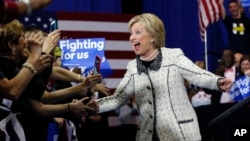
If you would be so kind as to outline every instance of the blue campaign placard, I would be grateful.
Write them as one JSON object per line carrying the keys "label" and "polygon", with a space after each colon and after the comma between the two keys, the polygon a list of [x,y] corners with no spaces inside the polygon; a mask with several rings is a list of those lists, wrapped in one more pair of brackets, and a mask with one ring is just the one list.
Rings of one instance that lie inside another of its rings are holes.
{"label": "blue campaign placard", "polygon": [[241,77],[236,80],[235,81],[232,86],[229,92],[230,97],[236,102],[243,100],[250,96],[250,78],[248,76],[245,76]]}
{"label": "blue campaign placard", "polygon": [[101,61],[101,65],[100,69],[101,73],[104,78],[108,76],[112,73],[110,66],[106,58],[105,57],[105,38],[84,38],[80,39],[64,39],[59,41],[59,47],[62,49],[61,56],[63,66],[68,68],[71,70],[76,67],[81,68],[83,76],[87,76],[94,68],[95,60],[96,56],[100,57],[102,62]]}

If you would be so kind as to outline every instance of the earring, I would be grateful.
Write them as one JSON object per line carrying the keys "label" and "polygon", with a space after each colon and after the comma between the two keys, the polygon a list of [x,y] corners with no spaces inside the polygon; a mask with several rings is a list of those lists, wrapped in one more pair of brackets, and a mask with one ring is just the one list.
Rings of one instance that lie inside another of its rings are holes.
{"label": "earring", "polygon": [[152,38],[150,42],[153,43],[154,41]]}

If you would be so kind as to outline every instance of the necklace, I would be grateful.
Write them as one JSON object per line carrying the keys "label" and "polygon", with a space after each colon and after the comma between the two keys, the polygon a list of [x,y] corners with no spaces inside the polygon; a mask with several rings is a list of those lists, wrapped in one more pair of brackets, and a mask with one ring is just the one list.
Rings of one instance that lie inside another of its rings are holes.
{"label": "necklace", "polygon": [[148,57],[146,58],[141,57],[139,58],[143,61],[150,61],[154,59],[158,54],[158,52],[159,54],[158,49],[155,49],[153,53]]}

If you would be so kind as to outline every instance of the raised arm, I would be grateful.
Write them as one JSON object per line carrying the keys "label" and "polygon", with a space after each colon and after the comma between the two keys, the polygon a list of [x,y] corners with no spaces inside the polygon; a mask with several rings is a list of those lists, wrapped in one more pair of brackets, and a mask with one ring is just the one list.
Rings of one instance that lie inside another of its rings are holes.
{"label": "raised arm", "polygon": [[239,14],[244,13],[244,9],[243,6],[241,2],[241,0],[238,0],[239,13]]}
{"label": "raised arm", "polygon": [[41,102],[35,100],[29,99],[29,101],[31,105],[33,111],[36,115],[43,116],[54,116],[59,115],[65,113],[71,112],[79,116],[79,118],[81,114],[86,113],[86,110],[94,111],[94,109],[85,105],[84,106],[85,101],[89,99],[88,97],[84,98],[80,99],[82,100],[74,100],[74,102],[62,104],[44,104]]}
{"label": "raised arm", "polygon": [[38,34],[33,34],[31,39],[28,41],[31,54],[29,55],[27,60],[26,61],[23,66],[17,74],[16,76],[11,79],[7,79],[4,75],[1,80],[1,77],[0,80],[0,89],[1,93],[0,95],[1,97],[10,99],[15,101],[16,100],[17,100],[32,78],[36,73],[38,70],[38,72],[50,65],[50,60],[49,56],[43,56],[41,59],[42,40],[36,35]]}
{"label": "raised arm", "polygon": [[0,15],[1,23],[6,23],[12,21],[12,20],[24,15],[31,14],[33,10],[34,11],[41,9],[48,5],[52,0],[30,0],[30,2],[28,3],[23,2],[19,1],[2,1],[0,2],[0,6],[1,14]]}
{"label": "raised arm", "polygon": [[225,19],[226,15],[226,13],[224,5],[224,0],[219,0],[220,8],[221,12],[221,16],[223,20]]}

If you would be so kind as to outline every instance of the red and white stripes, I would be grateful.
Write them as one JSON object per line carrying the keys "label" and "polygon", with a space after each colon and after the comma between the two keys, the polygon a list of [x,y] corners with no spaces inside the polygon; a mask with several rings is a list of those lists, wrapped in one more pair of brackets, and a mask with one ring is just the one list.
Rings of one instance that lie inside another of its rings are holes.
{"label": "red and white stripes", "polygon": [[135,58],[135,55],[131,46],[129,42],[129,33],[127,24],[130,19],[133,15],[111,14],[76,13],[75,13],[59,12],[57,14],[58,22],[58,26],[61,31],[62,37],[66,36],[69,38],[100,38],[104,37],[106,41],[105,48],[105,56],[109,63],[113,72],[112,75],[104,79],[105,83],[106,83],[107,87],[111,89],[111,93],[113,93],[118,84],[125,73],[127,64],[131,60]]}
{"label": "red and white stripes", "polygon": [[201,40],[204,41],[204,34],[208,25],[218,21],[222,15],[220,0],[198,0],[198,8],[199,24]]}

